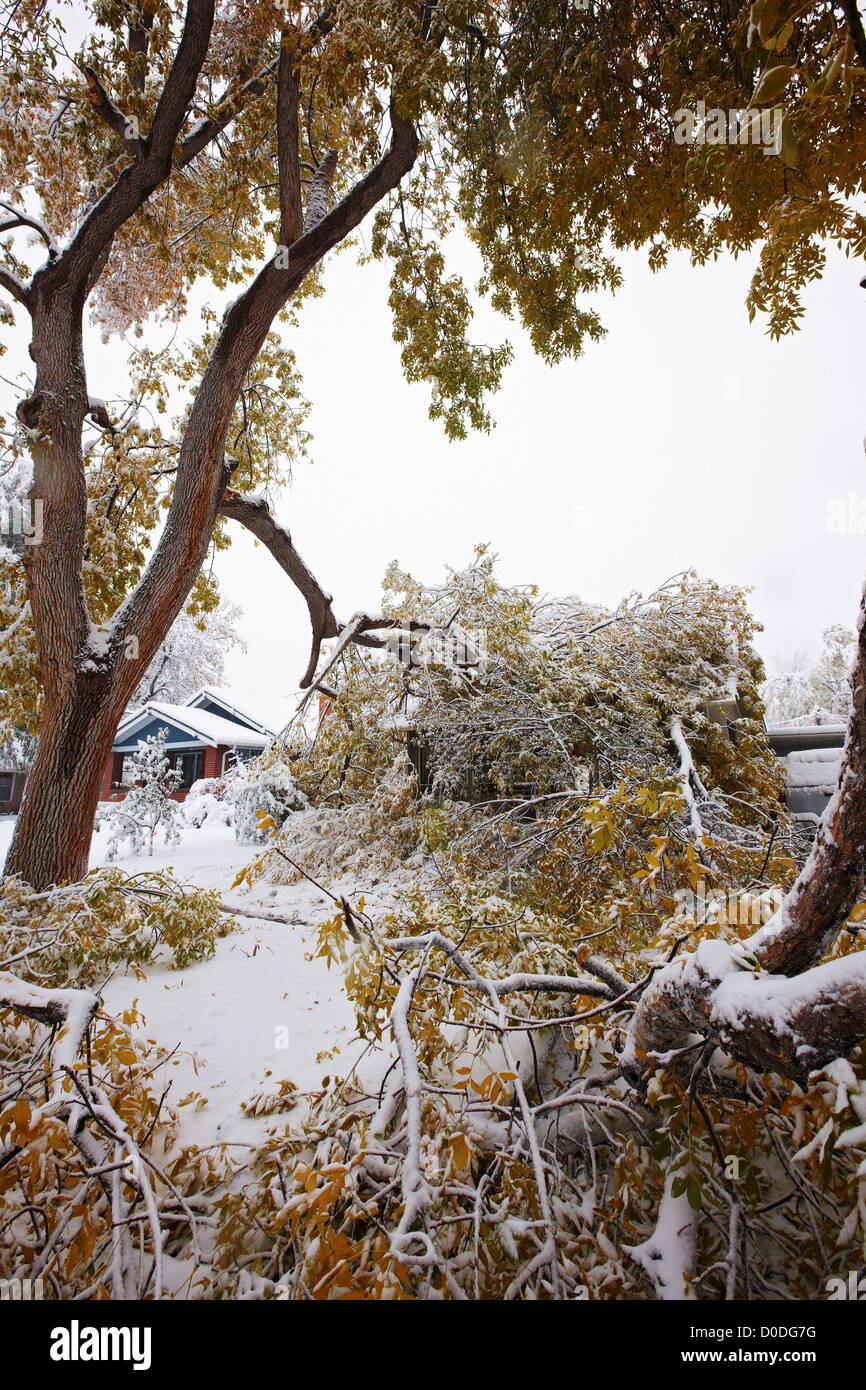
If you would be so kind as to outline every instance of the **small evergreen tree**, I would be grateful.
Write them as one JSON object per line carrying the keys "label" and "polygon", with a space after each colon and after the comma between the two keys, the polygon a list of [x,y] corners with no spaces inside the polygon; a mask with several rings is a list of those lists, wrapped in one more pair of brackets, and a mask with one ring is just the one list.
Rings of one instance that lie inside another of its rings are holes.
{"label": "small evergreen tree", "polygon": [[170,766],[170,757],[166,750],[166,729],[160,729],[158,733],[139,742],[138,749],[130,761],[134,783],[124,800],[103,817],[112,828],[108,846],[108,858],[114,860],[122,843],[128,839],[132,852],[142,852],[146,845],[148,855],[152,855],[155,835],[159,828],[163,828],[166,844],[179,842],[181,817],[178,804],[170,798],[181,780],[181,770]]}

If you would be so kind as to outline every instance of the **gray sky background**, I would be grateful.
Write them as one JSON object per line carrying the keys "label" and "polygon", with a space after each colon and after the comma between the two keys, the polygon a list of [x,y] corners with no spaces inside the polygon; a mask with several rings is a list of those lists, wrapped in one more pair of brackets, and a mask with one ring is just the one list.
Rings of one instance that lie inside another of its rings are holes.
{"label": "gray sky background", "polygon": [[[334,597],[338,617],[378,606],[382,573],[392,557],[427,581],[469,561],[476,541],[489,541],[500,557],[501,578],[609,604],[635,588],[645,592],[674,572],[693,566],[704,576],[753,586],[752,607],[765,629],[758,642],[768,664],[801,648],[816,654],[822,628],[833,621],[853,625],[866,566],[866,535],[828,533],[828,510],[834,499],[866,498],[862,441],[866,426],[862,363],[866,330],[866,293],[858,288],[862,266],[831,252],[825,277],[810,288],[801,332],[774,343],[744,309],[752,256],[693,269],[683,256],[654,276],[639,254],[625,258],[625,286],[602,305],[608,336],[579,360],[551,369],[534,356],[525,334],[486,309],[476,319],[475,341],[513,340],[516,357],[493,404],[497,428],[452,445],[427,417],[427,387],[406,384],[391,334],[384,267],[356,267],[348,251],[330,260],[326,296],[308,305],[293,341],[312,403],[313,465],[300,464],[283,510],[298,548]],[[307,658],[308,636],[304,606],[264,551],[242,536],[218,568],[224,588],[243,604],[249,652],[228,661],[233,681],[293,689]],[[458,247],[458,259],[471,269],[470,251]]]}

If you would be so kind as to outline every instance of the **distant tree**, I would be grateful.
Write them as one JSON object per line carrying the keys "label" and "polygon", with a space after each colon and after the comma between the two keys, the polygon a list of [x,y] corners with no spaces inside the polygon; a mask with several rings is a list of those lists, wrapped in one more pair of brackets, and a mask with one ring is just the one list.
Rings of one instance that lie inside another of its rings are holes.
{"label": "distant tree", "polygon": [[817,663],[810,667],[804,656],[790,663],[789,668],[768,680],[763,687],[767,721],[771,723],[783,723],[811,718],[822,722],[846,722],[849,716],[851,703],[850,675],[857,647],[857,636],[842,625],[836,624],[824,629],[822,652]]}
{"label": "distant tree", "polygon": [[222,601],[214,610],[196,615],[185,610],[176,619],[131,700],[131,706],[141,705],[153,700],[180,704],[203,686],[221,684],[224,676],[225,655],[235,646],[246,652],[247,645],[236,629],[242,611],[238,605]]}
{"label": "distant tree", "polygon": [[166,750],[166,729],[139,742],[138,748],[129,761],[130,787],[124,799],[103,815],[101,822],[109,826],[108,858],[115,858],[122,844],[128,840],[132,852],[140,853],[146,848],[148,855],[152,855],[156,830],[163,829],[166,843],[179,842],[181,811],[171,795],[177,788],[181,779],[181,769],[171,767],[169,755]]}
{"label": "distant tree", "polygon": [[822,654],[812,677],[817,704],[838,718],[842,722],[846,721],[850,714],[852,685],[851,675],[856,656],[858,640],[856,634],[839,623],[824,629]]}

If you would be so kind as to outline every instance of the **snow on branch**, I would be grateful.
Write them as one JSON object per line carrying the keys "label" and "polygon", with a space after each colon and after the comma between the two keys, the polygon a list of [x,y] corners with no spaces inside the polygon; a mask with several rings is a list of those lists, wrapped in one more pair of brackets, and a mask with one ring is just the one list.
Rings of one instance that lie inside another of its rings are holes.
{"label": "snow on branch", "polygon": [[262,542],[304,597],[308,608],[312,630],[312,649],[307,669],[300,683],[302,688],[309,686],[317,665],[322,641],[339,633],[339,626],[333,613],[331,595],[325,592],[294,546],[289,531],[276,522],[265,499],[245,497],[231,489],[226,488],[220,507],[221,514],[240,523]]}
{"label": "snow on branch", "polygon": [[[457,947],[439,932],[430,932],[415,938],[399,938],[388,942],[389,948],[401,951],[424,951],[424,960],[416,973],[402,982],[398,997],[392,1016],[401,1061],[406,1065],[400,1043],[401,1035],[405,1049],[409,1005],[431,951],[437,949],[446,954],[471,985],[487,996],[492,1016],[491,1025],[498,1034],[506,1065],[513,1076],[512,1084],[523,1124],[537,1190],[544,1231],[544,1241],[537,1255],[512,1281],[505,1295],[506,1299],[514,1299],[536,1271],[548,1264],[554,1297],[559,1293],[559,1274],[556,1255],[555,1232],[544,1165],[534,1124],[533,1115],[510,1043],[506,1013],[499,996],[498,984],[480,975]],[[559,979],[555,977],[513,976],[506,986],[513,981],[516,988],[544,988],[535,984],[517,983],[522,980]],[[412,1068],[413,1051],[409,1060],[410,1074],[407,1085],[418,1079],[417,1064]],[[400,1229],[404,1238],[401,1249],[406,1245],[402,1221]],[[420,1119],[420,1097],[418,1101]]]}
{"label": "snow on branch", "polygon": [[690,1300],[696,1297],[690,1283],[694,1273],[696,1251],[695,1213],[691,1208],[685,1191],[674,1197],[671,1190],[676,1177],[676,1173],[670,1173],[667,1178],[655,1228],[651,1237],[640,1245],[624,1248],[650,1277],[661,1300]]}
{"label": "snow on branch", "polygon": [[69,1031],[55,1050],[55,1062],[59,1065],[70,1065],[78,1051],[85,1033],[98,1009],[100,1001],[96,995],[77,989],[44,988],[25,982],[6,972],[0,972],[0,1007],[9,1008],[25,1016],[55,1027],[65,1024],[69,1025]]}
{"label": "snow on branch", "polygon": [[703,847],[705,833],[693,787],[693,782],[704,789],[695,768],[691,752],[684,736],[680,719],[676,717],[671,721],[670,732],[679,757],[680,785],[689,813],[691,827],[696,844],[699,848]]}

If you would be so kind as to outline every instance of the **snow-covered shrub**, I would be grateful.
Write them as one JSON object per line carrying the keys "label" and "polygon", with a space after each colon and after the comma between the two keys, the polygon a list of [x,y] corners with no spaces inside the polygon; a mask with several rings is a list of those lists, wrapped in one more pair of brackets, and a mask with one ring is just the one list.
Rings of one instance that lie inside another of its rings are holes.
{"label": "snow-covered shrub", "polygon": [[234,820],[234,807],[227,794],[226,778],[212,778],[197,780],[191,787],[183,807],[183,818],[185,823],[197,829],[212,825],[232,825]]}
{"label": "snow-covered shrub", "polygon": [[268,837],[268,831],[262,829],[260,823],[263,818],[272,818],[274,825],[279,829],[292,813],[306,810],[309,804],[304,794],[297,786],[287,761],[267,753],[250,764],[239,764],[228,773],[225,779],[225,799],[233,809],[236,838],[242,843],[264,843]]}
{"label": "snow-covered shrub", "polygon": [[289,818],[274,841],[274,847],[268,858],[267,879],[274,883],[291,882],[301,876],[295,866],[316,876],[339,877],[347,873],[368,870],[383,872],[394,867],[420,848],[419,810],[414,780],[401,762],[396,762],[387,772],[371,798],[342,807],[319,806]]}
{"label": "snow-covered shrub", "polygon": [[179,768],[171,768],[169,755],[166,750],[166,731],[161,729],[158,733],[140,741],[136,753],[131,756],[129,770],[133,784],[122,801],[112,804],[110,809],[101,813],[98,826],[107,825],[110,831],[107,853],[109,859],[114,859],[123,843],[129,841],[131,852],[152,855],[155,836],[158,829],[162,829],[166,844],[180,842],[181,809],[170,795],[178,787],[182,774]]}

